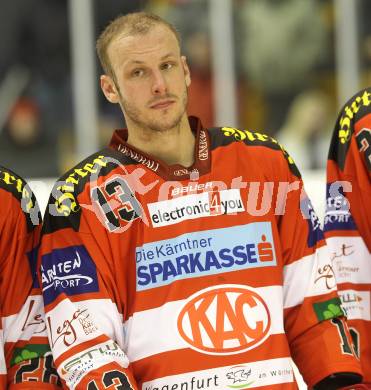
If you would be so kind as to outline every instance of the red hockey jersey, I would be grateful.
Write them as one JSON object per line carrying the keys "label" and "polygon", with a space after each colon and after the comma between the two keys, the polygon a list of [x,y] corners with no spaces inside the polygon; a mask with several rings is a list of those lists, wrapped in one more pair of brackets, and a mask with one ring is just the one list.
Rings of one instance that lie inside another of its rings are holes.
{"label": "red hockey jersey", "polygon": [[343,107],[337,120],[331,143],[327,168],[327,208],[324,225],[327,242],[332,254],[333,269],[336,275],[343,307],[346,312],[357,352],[360,357],[366,380],[371,381],[371,305],[370,301],[371,287],[371,181],[371,88],[367,88],[354,95]]}
{"label": "red hockey jersey", "polygon": [[36,200],[30,189],[24,181],[10,170],[0,167],[0,274],[1,280],[0,289],[1,317],[0,334],[1,338],[0,349],[0,389],[58,389],[57,383],[61,384],[55,369],[47,337],[41,292],[36,279],[36,248],[40,231],[40,225],[41,219]]}
{"label": "red hockey jersey", "polygon": [[169,166],[128,145],[126,130],[115,131],[110,147],[90,157],[63,176],[54,188],[45,217],[40,251],[41,273],[48,331],[58,371],[68,387],[79,389],[105,389],[114,384],[146,390],[234,389],[238,388],[297,389],[291,363],[293,357],[309,387],[334,372],[361,372],[350,344],[333,278],[323,278],[322,272],[330,265],[319,222],[303,189],[300,175],[291,159],[276,141],[263,134],[229,128],[203,129],[198,121],[191,117],[191,125],[196,134],[195,162],[189,169],[178,165]]}

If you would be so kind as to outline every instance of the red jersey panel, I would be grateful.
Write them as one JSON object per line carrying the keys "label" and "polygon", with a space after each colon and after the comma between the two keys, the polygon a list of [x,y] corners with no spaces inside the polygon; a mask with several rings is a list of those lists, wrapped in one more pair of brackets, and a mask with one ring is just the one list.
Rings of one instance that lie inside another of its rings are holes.
{"label": "red jersey panel", "polygon": [[297,389],[291,363],[293,357],[309,386],[336,372],[360,372],[359,364],[353,353],[335,285],[322,278],[320,272],[330,264],[319,222],[304,191],[300,175],[292,160],[277,142],[265,135],[231,128],[205,129],[191,117],[191,124],[196,136],[195,161],[191,167],[169,166],[126,144],[127,131],[115,131],[110,147],[88,158],[61,178],[54,188],[45,217],[40,253],[41,273],[48,331],[58,371],[68,387],[79,389],[102,389],[115,383],[134,389],[217,389],[236,388]]}
{"label": "red jersey panel", "polygon": [[371,289],[371,208],[371,187],[370,183],[371,171],[371,89],[367,88],[354,95],[344,106],[340,112],[335,127],[330,148],[327,169],[327,210],[324,224],[327,242],[332,254],[332,264],[337,280],[340,296],[349,321],[350,329],[358,355],[361,361],[366,380],[371,382],[371,305],[370,301]]}
{"label": "red jersey panel", "polygon": [[60,388],[60,380],[55,369],[47,337],[41,292],[36,277],[36,254],[41,224],[41,218],[36,200],[27,184],[18,176],[6,168],[0,167],[0,275],[1,279],[0,288],[1,317],[0,370],[0,389],[55,389]]}

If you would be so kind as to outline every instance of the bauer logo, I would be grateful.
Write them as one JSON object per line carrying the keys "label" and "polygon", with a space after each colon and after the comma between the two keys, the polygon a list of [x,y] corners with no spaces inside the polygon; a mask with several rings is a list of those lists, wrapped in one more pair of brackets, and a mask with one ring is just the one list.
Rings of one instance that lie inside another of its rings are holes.
{"label": "bauer logo", "polygon": [[208,191],[198,194],[188,195],[169,200],[166,200],[148,204],[148,207],[153,227],[160,227],[175,224],[186,220],[219,215],[232,214],[245,211],[241,198],[239,188],[219,191]]}
{"label": "bauer logo", "polygon": [[253,349],[262,343],[269,335],[271,320],[267,305],[261,296],[252,288],[242,285],[219,285],[202,290],[191,296],[186,302],[178,315],[177,326],[180,335],[191,348],[203,353],[217,355],[230,355]]}
{"label": "bauer logo", "polygon": [[270,222],[258,222],[249,224],[227,228],[189,233],[171,239],[148,243],[136,248],[137,286],[137,291],[163,286],[179,280],[260,267],[277,266],[271,226]]}
{"label": "bauer logo", "polygon": [[84,246],[73,246],[65,248],[52,250],[52,252],[42,257],[42,264],[41,268],[43,291],[45,305],[51,303],[59,294],[64,293],[67,295],[73,295],[91,292],[95,292],[99,291],[97,278],[96,267],[93,261]]}

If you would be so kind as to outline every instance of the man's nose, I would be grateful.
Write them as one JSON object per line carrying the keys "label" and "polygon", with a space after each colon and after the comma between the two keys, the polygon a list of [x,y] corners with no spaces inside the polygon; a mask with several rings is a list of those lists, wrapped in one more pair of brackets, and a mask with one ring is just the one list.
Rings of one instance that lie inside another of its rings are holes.
{"label": "man's nose", "polygon": [[155,71],[154,73],[153,71],[153,76],[152,93],[155,95],[161,95],[167,92],[167,84],[165,79],[164,76],[161,71]]}

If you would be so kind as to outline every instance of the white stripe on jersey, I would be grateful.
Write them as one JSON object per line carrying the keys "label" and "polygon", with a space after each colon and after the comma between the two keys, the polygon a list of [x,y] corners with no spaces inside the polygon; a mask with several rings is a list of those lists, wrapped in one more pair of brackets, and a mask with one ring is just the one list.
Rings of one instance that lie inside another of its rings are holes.
{"label": "white stripe on jersey", "polygon": [[362,238],[360,237],[348,237],[344,236],[342,237],[330,237],[326,239],[329,247],[330,256],[333,260],[333,266],[336,277],[337,283],[371,284],[371,254],[368,250]]}
{"label": "white stripe on jersey", "polygon": [[284,266],[284,308],[290,308],[302,304],[305,297],[318,296],[336,290],[335,278],[333,273],[330,269],[329,271],[330,275],[332,273],[332,280],[331,284],[326,284],[326,278],[320,279],[322,270],[327,266],[331,265],[330,256],[327,246],[322,247],[317,249],[315,254],[306,256],[288,265]]}
{"label": "white stripe on jersey", "polygon": [[28,297],[25,303],[22,307],[19,313],[2,318],[2,324],[4,335],[4,342],[15,342],[19,340],[28,340],[32,337],[47,337],[44,313],[42,295],[34,295]]}
{"label": "white stripe on jersey", "polygon": [[1,328],[0,333],[0,375],[3,375],[7,373],[6,366],[5,358],[4,353],[4,342],[3,335],[3,331]]}
{"label": "white stripe on jersey", "polygon": [[49,339],[53,353],[54,359],[57,359],[60,355],[76,345],[93,339],[103,334],[116,341],[120,347],[123,345],[122,315],[118,312],[116,304],[108,299],[95,299],[75,302],[65,299],[46,314],[46,321],[48,325],[48,331],[50,332]]}
{"label": "white stripe on jersey", "polygon": [[292,383],[294,380],[292,367],[290,358],[280,358],[243,364],[239,364],[236,366],[229,366],[213,368],[208,370],[195,371],[188,373],[169,376],[142,383],[142,390],[163,389],[180,389],[184,387],[187,389],[223,389],[244,388],[253,388],[284,383]]}
{"label": "white stripe on jersey", "polygon": [[[125,322],[124,327],[126,330],[126,343],[124,348],[127,352],[130,361],[134,362],[140,359],[160,353],[180,349],[189,348],[189,345],[183,340],[178,331],[177,326],[178,315],[185,304],[187,300],[180,300],[176,301],[168,302],[162,306],[152,309],[137,312]],[[269,309],[271,322],[269,334],[284,334],[284,329],[283,325],[282,290],[282,286],[269,286],[271,287],[256,288],[254,289],[263,299]]]}
{"label": "white stripe on jersey", "polygon": [[58,368],[59,375],[67,382],[68,388],[74,389],[87,373],[99,368],[107,363],[107,361],[114,361],[126,369],[130,363],[124,353],[116,343],[111,340],[96,345],[70,357],[63,362]]}
{"label": "white stripe on jersey", "polygon": [[346,315],[349,320],[360,319],[371,321],[371,316],[370,291],[362,291],[349,289],[347,290],[340,290],[339,295],[342,303],[342,307],[344,310]]}

